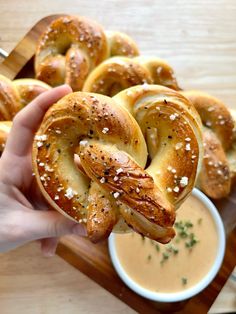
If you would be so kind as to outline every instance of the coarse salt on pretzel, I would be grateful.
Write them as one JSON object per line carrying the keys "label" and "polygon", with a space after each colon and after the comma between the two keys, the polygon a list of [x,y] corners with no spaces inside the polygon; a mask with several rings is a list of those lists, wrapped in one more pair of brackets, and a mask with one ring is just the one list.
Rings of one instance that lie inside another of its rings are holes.
{"label": "coarse salt on pretzel", "polygon": [[128,88],[132,86],[139,85],[144,83],[162,85],[176,90],[180,90],[178,85],[172,68],[163,60],[159,58],[145,57],[137,57],[133,58],[121,57],[113,57],[104,61],[91,72],[85,82],[83,87],[83,91],[90,92],[94,92],[110,96],[113,96],[124,89]]}
{"label": "coarse salt on pretzel", "polygon": [[100,25],[89,19],[78,16],[63,16],[53,21],[41,36],[36,49],[35,62],[35,67],[36,77],[52,86],[56,86],[65,83],[69,84],[74,91],[81,90],[87,75],[101,62],[112,55],[122,55],[135,56],[139,54],[137,46],[133,40],[128,35],[118,32],[109,32],[105,33]]}
{"label": "coarse salt on pretzel", "polygon": [[[176,92],[159,86],[151,86],[147,89],[142,86],[138,86],[123,92],[112,99],[103,95],[79,92],[68,95],[52,106],[46,114],[35,138],[33,149],[33,166],[37,181],[44,196],[53,207],[68,217],[79,222],[86,224],[90,239],[94,242],[107,238],[121,216],[129,226],[138,232],[155,240],[164,243],[169,242],[175,233],[173,227],[175,216],[175,210],[191,191],[195,180],[201,148],[200,142],[201,138],[200,123],[196,112],[187,99]],[[147,150],[142,131],[146,137],[150,137],[148,141],[148,146],[152,160],[151,165],[144,171],[147,159]],[[74,162],[74,154],[79,155],[79,169]]]}

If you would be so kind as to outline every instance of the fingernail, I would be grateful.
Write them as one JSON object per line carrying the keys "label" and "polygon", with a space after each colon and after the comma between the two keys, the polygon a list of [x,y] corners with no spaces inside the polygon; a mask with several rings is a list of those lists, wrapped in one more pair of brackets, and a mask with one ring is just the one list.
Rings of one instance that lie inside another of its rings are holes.
{"label": "fingernail", "polygon": [[87,231],[84,225],[80,224],[76,224],[73,228],[72,233],[73,231],[73,235],[74,234],[85,237],[86,235],[87,237]]}
{"label": "fingernail", "polygon": [[43,254],[45,257],[51,257],[55,256],[55,251],[44,251]]}

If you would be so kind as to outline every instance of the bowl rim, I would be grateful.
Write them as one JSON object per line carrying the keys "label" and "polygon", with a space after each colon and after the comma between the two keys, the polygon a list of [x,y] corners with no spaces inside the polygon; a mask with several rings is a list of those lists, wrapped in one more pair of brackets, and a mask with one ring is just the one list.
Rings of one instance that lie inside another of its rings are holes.
{"label": "bowl rim", "polygon": [[170,293],[163,293],[151,291],[143,287],[136,282],[127,274],[119,260],[115,246],[115,235],[113,232],[110,236],[108,240],[108,244],[109,252],[113,265],[117,272],[119,276],[129,288],[138,294],[147,299],[158,302],[177,302],[185,300],[190,298],[197,294],[207,287],[217,274],[222,264],[225,252],[226,239],[225,234],[224,226],[221,218],[216,207],[208,197],[200,191],[198,189],[194,188],[190,194],[199,199],[206,207],[209,211],[215,223],[218,235],[218,247],[215,260],[212,266],[206,275],[195,285],[183,291]]}

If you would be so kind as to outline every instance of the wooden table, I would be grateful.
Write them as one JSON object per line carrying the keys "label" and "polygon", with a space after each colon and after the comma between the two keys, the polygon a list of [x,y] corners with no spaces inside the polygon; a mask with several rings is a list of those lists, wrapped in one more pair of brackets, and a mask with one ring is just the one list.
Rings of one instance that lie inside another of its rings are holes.
{"label": "wooden table", "polygon": [[[70,13],[84,15],[95,19],[104,25],[105,29],[118,29],[129,33],[138,43],[143,54],[164,57],[174,68],[180,85],[184,88],[192,88],[204,90],[222,99],[231,107],[236,109],[236,31],[236,2],[232,0],[204,1],[184,0],[175,1],[165,0],[112,1],[107,0],[95,5],[95,1],[89,0],[76,1],[70,0],[45,1],[9,0],[4,2],[0,0],[0,47],[9,52],[32,25],[45,15],[56,13]],[[0,314],[31,313],[70,313],[133,313],[131,309],[58,257],[47,259],[43,258],[36,244],[32,244],[0,256]]]}

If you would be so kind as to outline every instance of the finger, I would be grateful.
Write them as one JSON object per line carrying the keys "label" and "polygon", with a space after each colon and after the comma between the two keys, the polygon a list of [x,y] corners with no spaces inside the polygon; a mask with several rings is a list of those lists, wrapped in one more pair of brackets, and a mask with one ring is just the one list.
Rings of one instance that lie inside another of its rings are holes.
{"label": "finger", "polygon": [[59,213],[53,210],[47,211],[38,211],[34,210],[36,211],[31,211],[27,213],[27,217],[25,217],[24,222],[24,226],[25,232],[30,238],[30,240],[42,239],[44,238],[59,237],[68,234],[75,234],[81,236],[86,236],[87,234],[85,226],[70,220]]}
{"label": "finger", "polygon": [[68,85],[63,85],[43,93],[36,98],[28,105],[24,108],[17,114],[13,120],[13,124],[5,148],[5,152],[9,152],[14,154],[20,156],[27,154],[32,145],[33,140],[35,131],[38,129],[40,123],[49,107],[56,102],[61,98],[72,91]]}
{"label": "finger", "polygon": [[59,239],[56,237],[54,238],[46,238],[41,240],[41,250],[44,256],[46,257],[50,257],[55,255],[56,250]]}

